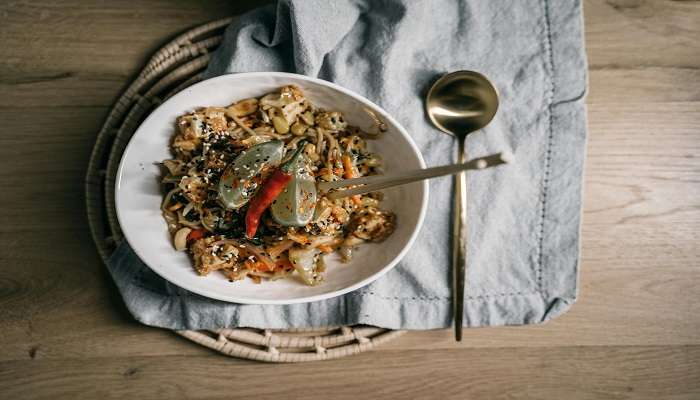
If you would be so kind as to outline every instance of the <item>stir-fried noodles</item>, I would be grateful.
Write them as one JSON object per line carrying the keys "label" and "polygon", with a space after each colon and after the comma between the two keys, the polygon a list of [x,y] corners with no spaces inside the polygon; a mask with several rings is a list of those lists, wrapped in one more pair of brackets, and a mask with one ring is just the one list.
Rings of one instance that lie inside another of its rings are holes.
{"label": "stir-fried noodles", "polygon": [[343,261],[349,261],[355,248],[362,243],[382,241],[394,231],[395,214],[380,209],[381,192],[331,200],[316,191],[315,183],[377,174],[381,165],[381,157],[367,150],[366,141],[385,130],[384,124],[370,111],[377,132],[369,133],[348,124],[340,112],[316,109],[296,86],[288,86],[262,97],[242,100],[227,107],[207,107],[179,117],[172,147],[174,158],[163,161],[165,195],[162,205],[163,214],[177,250],[190,251],[197,272],[203,276],[218,270],[232,281],[249,277],[258,282],[263,278],[274,279],[292,276],[295,271],[306,284],[313,285],[321,281],[325,267],[323,256],[337,251]]}

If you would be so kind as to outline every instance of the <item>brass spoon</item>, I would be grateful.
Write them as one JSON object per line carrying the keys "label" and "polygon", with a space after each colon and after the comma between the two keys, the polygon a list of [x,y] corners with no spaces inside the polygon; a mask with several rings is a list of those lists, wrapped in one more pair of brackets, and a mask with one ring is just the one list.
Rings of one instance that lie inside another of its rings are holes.
{"label": "brass spoon", "polygon": [[[433,124],[442,131],[458,139],[458,163],[464,163],[466,159],[465,150],[465,140],[468,135],[486,126],[492,119],[496,113],[499,103],[497,91],[487,78],[477,72],[469,71],[456,71],[443,76],[431,87],[426,99],[426,111]],[[452,257],[453,275],[453,314],[456,340],[461,342],[462,334],[466,264],[466,214],[467,210],[466,193],[466,175],[464,170],[455,176],[455,193],[453,207],[454,216],[453,227]]]}

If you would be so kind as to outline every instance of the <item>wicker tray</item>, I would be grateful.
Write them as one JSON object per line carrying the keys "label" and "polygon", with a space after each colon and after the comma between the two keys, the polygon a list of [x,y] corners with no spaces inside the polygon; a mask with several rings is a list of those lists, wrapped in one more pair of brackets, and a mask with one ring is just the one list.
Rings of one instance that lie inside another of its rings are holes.
{"label": "wicker tray", "polygon": [[[114,181],[118,165],[126,145],[136,129],[152,109],[169,97],[201,79],[201,74],[209,62],[210,52],[220,44],[225,27],[231,22],[232,17],[211,22],[182,34],[155,53],[135,80],[131,83],[112,108],[98,135],[91,155],[86,178],[86,205],[91,232],[99,253],[105,263],[123,237],[117,221],[114,202]],[[338,358],[370,350],[375,346],[399,336],[404,332],[366,326],[336,327],[277,331],[247,328],[223,329],[216,331],[175,331],[181,336],[229,356],[269,362],[301,362]]]}

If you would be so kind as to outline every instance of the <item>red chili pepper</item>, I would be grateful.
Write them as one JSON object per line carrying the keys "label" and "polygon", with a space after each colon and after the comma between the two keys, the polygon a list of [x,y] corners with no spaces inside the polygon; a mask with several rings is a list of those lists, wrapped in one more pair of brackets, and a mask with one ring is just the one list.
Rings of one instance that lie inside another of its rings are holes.
{"label": "red chili pepper", "polygon": [[188,234],[186,239],[188,242],[197,240],[203,238],[206,233],[206,229],[196,229],[194,230],[193,230]]}
{"label": "red chili pepper", "polygon": [[254,237],[258,227],[260,219],[263,213],[272,203],[275,199],[285,188],[292,178],[292,175],[286,173],[278,168],[251,201],[246,214],[246,236],[250,238]]}
{"label": "red chili pepper", "polygon": [[246,224],[246,238],[252,238],[255,236],[260,220],[264,212],[273,202],[286,187],[293,177],[293,172],[290,167],[302,153],[305,146],[305,141],[301,141],[298,145],[297,149],[290,159],[274,172],[251,201],[247,211],[245,220]]}

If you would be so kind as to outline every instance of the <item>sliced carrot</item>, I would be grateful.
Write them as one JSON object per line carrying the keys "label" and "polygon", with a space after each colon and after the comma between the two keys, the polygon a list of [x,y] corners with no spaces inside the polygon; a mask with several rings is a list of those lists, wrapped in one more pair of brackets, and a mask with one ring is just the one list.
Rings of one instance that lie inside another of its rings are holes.
{"label": "sliced carrot", "polygon": [[294,268],[290,261],[289,260],[285,258],[286,259],[281,259],[277,261],[276,262],[276,269],[279,270],[290,270]]}
{"label": "sliced carrot", "polygon": [[269,272],[273,272],[276,268],[276,265],[272,266],[269,265],[260,261],[256,264],[258,264],[259,271]]}
{"label": "sliced carrot", "polygon": [[260,261],[257,261],[247,260],[244,262],[244,266],[248,269],[252,271],[263,272],[272,272],[275,268],[274,264],[272,267]]}
{"label": "sliced carrot", "polygon": [[324,253],[331,253],[334,251],[332,247],[328,245],[324,244],[325,245],[321,245],[317,246],[318,249]]}
{"label": "sliced carrot", "polygon": [[173,205],[169,207],[168,208],[169,211],[175,211],[183,207],[183,204],[178,202]]}
{"label": "sliced carrot", "polygon": [[341,157],[342,164],[344,169],[344,175],[343,175],[345,179],[351,179],[356,177],[356,170],[354,166],[352,161],[352,157],[347,153],[344,153]]}
{"label": "sliced carrot", "polygon": [[309,239],[306,235],[298,234],[297,234],[293,232],[288,232],[287,234],[288,238],[300,244],[305,245],[309,243]]}
{"label": "sliced carrot", "polygon": [[[353,162],[352,158],[349,153],[344,153],[341,157],[342,162],[344,170],[344,179],[351,179],[359,177],[359,173]],[[362,204],[361,197],[360,195],[355,195],[350,198],[354,204],[358,206]]]}

